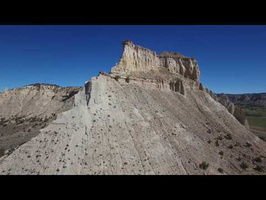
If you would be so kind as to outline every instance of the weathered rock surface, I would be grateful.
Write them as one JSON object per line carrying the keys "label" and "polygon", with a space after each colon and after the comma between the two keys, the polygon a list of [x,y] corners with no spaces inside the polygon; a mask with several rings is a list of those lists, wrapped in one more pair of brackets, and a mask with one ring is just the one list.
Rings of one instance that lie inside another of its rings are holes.
{"label": "weathered rock surface", "polygon": [[55,119],[57,114],[69,110],[73,106],[74,100],[74,95],[82,89],[78,87],[70,87],[64,88],[56,85],[44,84],[33,84],[25,87],[7,90],[0,94],[0,149],[3,150],[9,151],[30,140],[30,139],[38,134],[39,130],[47,126]]}
{"label": "weathered rock surface", "polygon": [[2,93],[0,93],[0,117],[8,118],[12,116],[36,116],[34,115],[41,116],[49,116],[53,113],[57,113],[62,112],[68,109],[69,105],[73,102],[73,98],[69,101],[77,92],[82,89],[78,87],[60,87],[56,85],[44,84],[35,84],[19,88],[10,90],[6,90]]}
{"label": "weathered rock surface", "polygon": [[175,74],[179,74],[185,77],[185,78],[189,78],[198,82],[200,74],[197,62],[194,58],[189,58],[177,53],[168,52],[164,52],[158,56],[155,52],[143,47],[135,45],[130,41],[123,42],[124,50],[121,58],[119,63],[110,71],[113,73],[119,73],[117,74],[132,72],[148,72],[151,70],[157,71],[161,68],[166,68],[170,72]]}
{"label": "weathered rock surface", "polygon": [[222,94],[217,96],[219,102],[226,107],[231,114],[235,116],[235,117],[240,123],[244,125],[248,128],[249,127],[248,122],[243,109],[237,105],[234,105],[234,103],[232,103],[229,99],[227,95],[224,95]]}
{"label": "weathered rock surface", "polygon": [[[75,100],[73,108],[60,114],[50,125],[41,130],[40,134],[18,148],[11,155],[2,157],[0,161],[0,174],[256,174],[265,173],[266,155],[266,143],[250,132],[234,118],[222,104],[216,101],[196,78],[187,78],[176,72],[169,72],[164,66],[152,65],[158,61],[158,57],[149,50],[141,48],[130,43],[125,45],[124,52],[120,62],[113,70],[114,74],[110,75],[102,74],[86,83],[82,91],[74,96]],[[137,55],[133,55],[132,48],[136,49]],[[131,72],[139,71],[133,76]],[[142,57],[144,52],[146,58]]]}

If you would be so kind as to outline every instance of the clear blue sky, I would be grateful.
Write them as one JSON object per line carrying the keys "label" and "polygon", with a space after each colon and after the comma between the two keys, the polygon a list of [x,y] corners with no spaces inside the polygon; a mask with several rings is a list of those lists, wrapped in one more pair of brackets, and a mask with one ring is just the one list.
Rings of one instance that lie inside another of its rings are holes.
{"label": "clear blue sky", "polygon": [[201,72],[201,80],[205,86],[217,93],[243,93],[266,92],[266,26],[223,26],[219,25],[215,26],[193,26],[189,25],[185,26],[177,25],[165,26],[150,26],[116,25],[96,26],[88,25],[80,26],[76,25],[72,26],[59,26],[55,25],[51,26],[6,26],[2,25],[0,28],[0,91],[2,91],[5,87],[9,89],[39,82],[57,84],[63,86],[83,86],[84,82],[97,75],[99,71],[104,71],[109,72],[111,68],[118,62],[122,52],[122,48],[121,41],[128,39],[139,45],[155,50],[158,54],[165,50],[176,52],[196,58],[198,61]]}

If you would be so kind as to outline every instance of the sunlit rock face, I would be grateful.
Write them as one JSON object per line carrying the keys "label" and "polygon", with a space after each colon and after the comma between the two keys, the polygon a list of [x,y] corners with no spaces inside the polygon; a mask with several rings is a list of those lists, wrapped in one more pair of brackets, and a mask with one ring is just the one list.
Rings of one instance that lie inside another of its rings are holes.
{"label": "sunlit rock face", "polygon": [[118,64],[113,68],[112,68],[111,72],[116,73],[139,72],[149,72],[151,69],[156,71],[160,68],[166,68],[170,72],[175,74],[179,74],[185,77],[185,78],[189,78],[196,81],[199,81],[200,73],[197,62],[194,58],[189,58],[177,53],[169,52],[166,51],[157,56],[156,52],[155,52],[143,47],[134,44],[130,41],[124,41],[123,44],[124,48],[122,56]]}

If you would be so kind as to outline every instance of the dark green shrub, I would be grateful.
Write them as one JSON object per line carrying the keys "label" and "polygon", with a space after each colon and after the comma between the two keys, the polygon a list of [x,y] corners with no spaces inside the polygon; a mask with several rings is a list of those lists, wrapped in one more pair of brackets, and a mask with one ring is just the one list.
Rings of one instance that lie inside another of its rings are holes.
{"label": "dark green shrub", "polygon": [[224,137],[228,140],[232,140],[232,135],[229,133],[226,133],[228,134]]}
{"label": "dark green shrub", "polygon": [[260,157],[258,157],[253,160],[256,162],[261,163],[262,162],[262,158]]}
{"label": "dark green shrub", "polygon": [[209,163],[206,163],[204,160],[199,166],[199,168],[205,170],[209,167]]}
{"label": "dark green shrub", "polygon": [[259,165],[255,165],[257,166],[253,169],[259,172],[264,172],[265,171],[265,167]]}
{"label": "dark green shrub", "polygon": [[118,80],[118,79],[122,78],[118,75],[117,74],[114,78],[117,82]]}
{"label": "dark green shrub", "polygon": [[247,147],[251,147],[252,145],[248,142],[247,141],[245,146]]}
{"label": "dark green shrub", "polygon": [[240,165],[241,168],[245,170],[249,167],[245,162],[242,162]]}
{"label": "dark green shrub", "polygon": [[225,171],[221,168],[218,168],[218,172],[223,173]]}
{"label": "dark green shrub", "polygon": [[1,157],[5,154],[5,150],[4,149],[0,149],[0,157]]}
{"label": "dark green shrub", "polygon": [[130,79],[128,75],[125,80],[128,84],[130,81]]}

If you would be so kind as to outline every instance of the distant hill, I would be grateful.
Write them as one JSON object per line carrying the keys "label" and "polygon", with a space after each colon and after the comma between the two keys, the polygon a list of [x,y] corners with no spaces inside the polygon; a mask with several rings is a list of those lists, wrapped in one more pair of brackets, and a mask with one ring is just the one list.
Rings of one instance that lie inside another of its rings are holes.
{"label": "distant hill", "polygon": [[[266,93],[249,93],[247,94],[223,94],[227,96],[228,96],[229,100],[235,104],[243,106],[260,106],[265,107],[266,105]],[[217,96],[223,95],[221,94],[217,94]]]}

